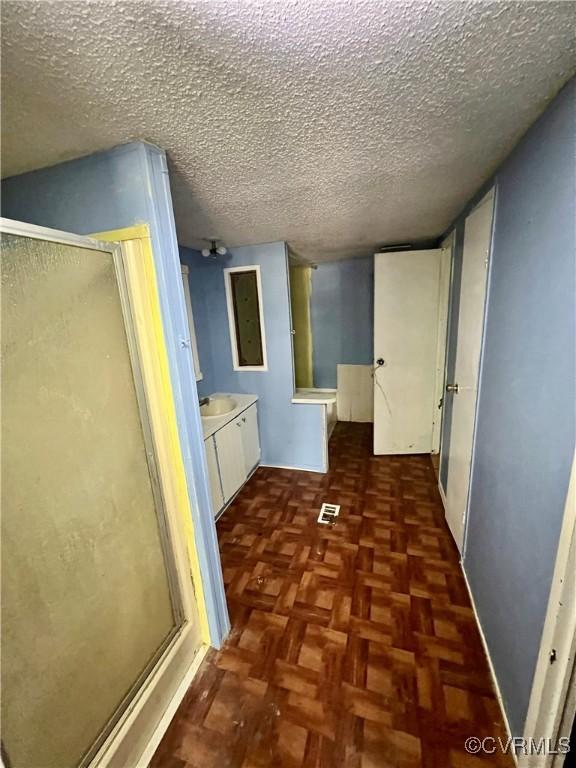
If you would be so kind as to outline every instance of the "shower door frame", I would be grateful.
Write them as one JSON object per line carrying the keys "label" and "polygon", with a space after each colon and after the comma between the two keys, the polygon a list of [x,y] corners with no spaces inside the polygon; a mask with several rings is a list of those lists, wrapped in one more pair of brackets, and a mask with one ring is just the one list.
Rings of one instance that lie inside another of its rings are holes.
{"label": "shower door frame", "polygon": [[145,752],[166,706],[157,716],[155,699],[165,676],[177,674],[180,688],[196,669],[207,650],[206,646],[200,646],[191,665],[185,642],[190,641],[190,621],[197,614],[196,597],[181,525],[177,515],[166,504],[159,472],[160,465],[156,437],[153,432],[149,398],[139,346],[122,247],[120,242],[107,242],[63,231],[0,217],[0,233],[77,247],[96,252],[108,253],[112,256],[118,289],[146,455],[175,625],[135,681],[76,768],[124,768],[127,759]]}

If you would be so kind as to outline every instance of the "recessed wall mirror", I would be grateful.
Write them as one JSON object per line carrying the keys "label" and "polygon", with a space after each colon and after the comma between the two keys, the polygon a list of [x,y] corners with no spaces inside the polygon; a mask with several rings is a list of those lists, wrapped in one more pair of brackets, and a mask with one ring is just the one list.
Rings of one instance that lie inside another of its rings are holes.
{"label": "recessed wall mirror", "polygon": [[224,274],[234,370],[262,371],[267,370],[267,362],[260,271],[259,266],[254,266],[225,269]]}

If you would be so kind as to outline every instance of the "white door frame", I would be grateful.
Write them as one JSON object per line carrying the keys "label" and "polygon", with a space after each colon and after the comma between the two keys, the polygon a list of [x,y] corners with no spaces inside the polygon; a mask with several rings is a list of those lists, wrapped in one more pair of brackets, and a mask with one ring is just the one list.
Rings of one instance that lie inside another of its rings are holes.
{"label": "white door frame", "polygon": [[443,506],[446,511],[446,499],[445,490],[442,484],[442,449],[443,445],[442,436],[446,406],[446,395],[445,388],[448,378],[448,366],[449,360],[448,351],[450,340],[450,329],[452,325],[453,307],[454,277],[454,259],[456,243],[456,228],[454,227],[441,244],[441,248],[445,248],[450,241],[451,256],[450,261],[450,274],[446,326],[443,381],[442,382],[442,395],[443,401],[440,425],[439,461],[437,485]]}
{"label": "white door frame", "polygon": [[[524,729],[524,737],[529,740],[550,739],[552,746],[559,750],[559,738],[569,738],[576,711],[576,670],[575,665],[576,643],[576,455],[573,462],[558,545],[555,567],[549,597],[548,605],[532,687],[528,711]],[[541,755],[521,756],[518,763],[522,768],[558,768],[564,764],[564,755]],[[556,661],[551,662],[551,653]]]}
{"label": "white door frame", "polygon": [[436,381],[434,402],[432,418],[432,453],[440,453],[441,447],[441,437],[444,408],[444,390],[446,378],[448,334],[448,327],[449,307],[452,278],[453,252],[455,240],[454,229],[441,243],[438,316],[438,330],[436,368]]}

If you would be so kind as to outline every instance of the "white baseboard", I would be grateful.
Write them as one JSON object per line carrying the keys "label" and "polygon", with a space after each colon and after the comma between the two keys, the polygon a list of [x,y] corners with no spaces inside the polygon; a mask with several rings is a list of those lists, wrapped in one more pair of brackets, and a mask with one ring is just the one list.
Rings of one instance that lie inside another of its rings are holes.
{"label": "white baseboard", "polygon": [[[462,571],[475,618],[478,629],[486,657],[488,661],[489,668],[494,688],[506,730],[508,738],[513,738],[498,680],[492,661],[489,649],[476,607],[472,591],[462,562],[461,563]],[[518,764],[518,757],[513,750],[510,751],[517,766]]]}
{"label": "white baseboard", "polygon": [[193,661],[181,682],[152,735],[144,751],[139,759],[137,768],[147,768],[153,756],[169,726],[178,708],[190,686],[192,681],[207,653],[209,646],[203,645],[198,651],[194,657]]}
{"label": "white baseboard", "polygon": [[441,498],[444,509],[446,512],[447,504],[445,493],[440,481],[439,479],[438,481],[438,486],[439,494]]}

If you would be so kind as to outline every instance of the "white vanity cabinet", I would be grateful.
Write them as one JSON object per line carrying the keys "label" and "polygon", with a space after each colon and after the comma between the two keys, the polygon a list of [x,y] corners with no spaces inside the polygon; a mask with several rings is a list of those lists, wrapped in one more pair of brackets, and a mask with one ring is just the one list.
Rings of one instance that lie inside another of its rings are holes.
{"label": "white vanity cabinet", "polygon": [[214,514],[217,515],[220,511],[233,497],[243,485],[260,460],[260,448],[257,417],[257,407],[255,403],[237,414],[229,421],[217,429],[213,434],[205,438],[205,444]]}

